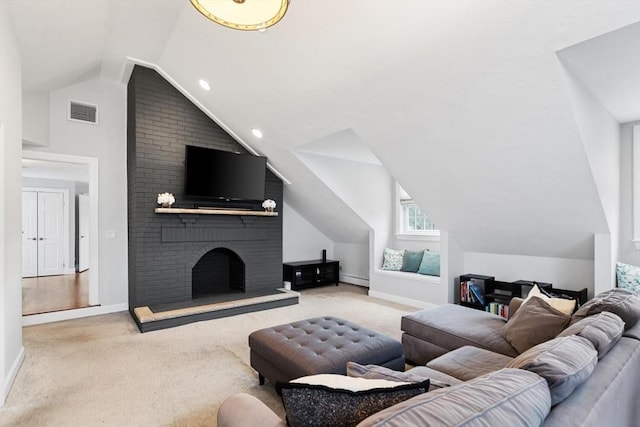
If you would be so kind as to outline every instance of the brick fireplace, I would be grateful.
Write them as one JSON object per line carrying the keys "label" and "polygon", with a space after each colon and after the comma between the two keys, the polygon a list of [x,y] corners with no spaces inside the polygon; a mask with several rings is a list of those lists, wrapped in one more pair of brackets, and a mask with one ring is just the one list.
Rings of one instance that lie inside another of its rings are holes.
{"label": "brick fireplace", "polygon": [[[135,308],[186,304],[190,306],[224,293],[241,294],[248,296],[275,293],[282,287],[282,216],[167,214],[155,213],[157,193],[172,192],[176,199],[175,207],[191,208],[195,205],[205,205],[211,201],[185,199],[184,194],[184,145],[193,145],[235,152],[248,153],[245,149],[157,73],[151,69],[135,66],[128,85],[128,155],[129,301],[129,309],[142,331],[142,326],[134,314]],[[265,197],[276,201],[278,207],[282,206],[283,183],[268,169],[266,179]],[[263,210],[258,202],[243,206],[248,209]],[[175,320],[170,326],[189,322]]]}

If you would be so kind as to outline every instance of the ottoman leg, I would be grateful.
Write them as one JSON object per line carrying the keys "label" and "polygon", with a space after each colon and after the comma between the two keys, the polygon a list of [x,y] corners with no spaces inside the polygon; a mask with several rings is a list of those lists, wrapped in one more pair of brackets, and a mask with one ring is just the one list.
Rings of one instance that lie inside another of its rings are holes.
{"label": "ottoman leg", "polygon": [[262,374],[258,373],[259,385],[264,385],[265,383],[265,378]]}

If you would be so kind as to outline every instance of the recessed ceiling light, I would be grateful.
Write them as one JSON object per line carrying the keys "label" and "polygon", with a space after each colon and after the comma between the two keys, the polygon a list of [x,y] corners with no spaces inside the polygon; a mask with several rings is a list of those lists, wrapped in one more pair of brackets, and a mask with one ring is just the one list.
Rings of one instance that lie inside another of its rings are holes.
{"label": "recessed ceiling light", "polygon": [[207,80],[201,79],[199,81],[199,85],[202,86],[200,87],[206,91],[210,91],[211,89],[210,83]]}
{"label": "recessed ceiling light", "polygon": [[256,128],[253,128],[252,130],[252,134],[257,138],[262,138],[263,136],[263,135],[262,131]]}

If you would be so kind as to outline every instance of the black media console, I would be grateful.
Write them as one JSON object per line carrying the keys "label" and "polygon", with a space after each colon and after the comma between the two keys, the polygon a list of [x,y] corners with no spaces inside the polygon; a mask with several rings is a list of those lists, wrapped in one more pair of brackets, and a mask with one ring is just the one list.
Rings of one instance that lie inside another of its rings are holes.
{"label": "black media console", "polygon": [[291,262],[283,264],[283,280],[290,282],[292,290],[297,290],[333,284],[338,285],[339,279],[339,261],[329,260],[313,260],[309,261]]}

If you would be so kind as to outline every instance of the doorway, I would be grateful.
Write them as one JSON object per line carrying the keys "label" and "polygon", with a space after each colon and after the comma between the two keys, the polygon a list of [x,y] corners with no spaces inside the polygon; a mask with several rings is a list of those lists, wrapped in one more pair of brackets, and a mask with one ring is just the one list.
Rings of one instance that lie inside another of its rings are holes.
{"label": "doorway", "polygon": [[[23,229],[23,315],[59,311],[99,305],[98,245],[95,238],[91,239],[92,235],[97,235],[98,199],[97,191],[98,163],[95,158],[23,150],[23,221],[32,225]],[[58,215],[56,209],[60,202],[62,193],[63,215],[69,222],[62,225],[62,243],[48,245],[49,235],[54,234],[51,230],[59,231]],[[43,206],[47,206],[45,214],[30,205]],[[42,185],[47,182],[56,184],[52,186]],[[58,269],[62,258],[62,270]],[[48,233],[42,233],[43,226]]]}

